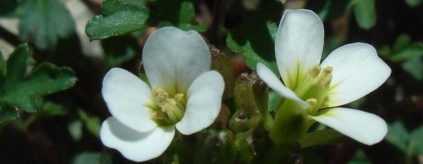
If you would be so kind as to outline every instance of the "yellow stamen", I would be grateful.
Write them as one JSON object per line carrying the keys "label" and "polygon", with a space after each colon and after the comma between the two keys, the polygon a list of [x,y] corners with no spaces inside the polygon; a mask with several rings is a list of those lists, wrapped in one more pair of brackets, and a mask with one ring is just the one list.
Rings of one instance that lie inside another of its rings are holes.
{"label": "yellow stamen", "polygon": [[150,115],[152,119],[157,121],[157,123],[162,124],[174,124],[180,121],[182,118],[184,114],[184,108],[185,104],[183,101],[184,94],[180,93],[179,93],[173,96],[173,98],[163,89],[159,87],[155,86],[153,86],[152,90],[152,94],[155,100],[155,104],[156,104],[158,108]]}

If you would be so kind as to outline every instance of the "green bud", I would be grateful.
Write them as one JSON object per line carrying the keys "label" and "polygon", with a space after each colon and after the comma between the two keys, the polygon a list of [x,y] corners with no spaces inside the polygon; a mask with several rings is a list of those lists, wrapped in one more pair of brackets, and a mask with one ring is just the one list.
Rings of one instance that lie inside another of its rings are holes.
{"label": "green bud", "polygon": [[257,107],[253,90],[253,86],[256,81],[258,77],[245,73],[239,76],[236,83],[234,93],[234,103],[236,111],[232,116],[229,122],[229,127],[234,133],[247,131],[249,129],[248,122],[251,117],[260,113]]}
{"label": "green bud", "polygon": [[213,45],[209,44],[209,49],[212,56],[212,58],[211,69],[214,70],[218,71],[223,77],[225,84],[225,88],[223,96],[223,100],[225,100],[233,96],[234,84],[234,71],[231,62],[223,51],[221,51]]}
{"label": "green bud", "polygon": [[234,141],[234,137],[233,133],[226,129],[222,130],[211,129],[204,131],[202,131],[197,137],[195,151],[195,156],[194,163],[207,163],[230,164],[234,162],[234,155],[232,147]]}

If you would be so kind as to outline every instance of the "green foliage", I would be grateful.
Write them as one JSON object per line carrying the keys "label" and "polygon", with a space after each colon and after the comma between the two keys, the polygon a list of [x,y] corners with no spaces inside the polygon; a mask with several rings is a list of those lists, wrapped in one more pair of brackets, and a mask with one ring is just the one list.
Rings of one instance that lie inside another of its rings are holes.
{"label": "green foliage", "polygon": [[0,7],[0,18],[4,16],[5,17],[12,16],[16,14],[16,11],[18,7],[18,1],[16,0],[2,0]]}
{"label": "green foliage", "polygon": [[78,154],[73,161],[72,164],[112,164],[113,162],[111,158],[107,154],[96,152],[83,152],[79,154]]}
{"label": "green foliage", "polygon": [[13,120],[14,120],[19,117],[19,115],[18,110],[14,107],[8,104],[6,104],[0,103],[0,129],[6,124]]}
{"label": "green foliage", "polygon": [[252,69],[256,68],[257,63],[263,63],[268,67],[277,75],[279,75],[276,64],[274,42],[276,36],[277,28],[275,22],[279,22],[280,16],[283,6],[278,3],[274,3],[276,4],[271,4],[259,11],[249,19],[240,27],[230,32],[228,36],[226,41],[229,48],[243,56],[248,67]]}
{"label": "green foliage", "polygon": [[209,49],[211,53],[212,57],[211,69],[217,71],[223,76],[225,84],[225,88],[223,96],[223,100],[230,98],[233,96],[234,86],[234,74],[233,67],[229,59],[224,52],[211,45],[210,45]]}
{"label": "green foliage", "polygon": [[368,164],[370,163],[368,158],[363,150],[360,150],[356,151],[356,152],[352,160],[349,161],[348,164]]}
{"label": "green foliage", "polygon": [[207,25],[198,25],[195,19],[195,10],[193,0],[179,0],[167,1],[155,0],[152,4],[157,10],[157,12],[152,13],[152,19],[157,21],[159,26],[176,26],[184,30],[190,30],[203,31],[206,29]]}
{"label": "green foliage", "polygon": [[387,133],[386,139],[387,141],[399,149],[405,154],[408,161],[411,161],[411,158],[415,155],[419,155],[423,153],[423,126],[421,126],[415,129],[410,132],[406,129],[402,122],[398,121],[397,121],[389,125],[388,135]]}
{"label": "green foliage", "polygon": [[75,26],[72,18],[62,1],[58,0],[25,0],[21,7],[19,30],[19,34],[21,39],[27,42],[34,43],[38,48],[43,49],[47,49],[51,50],[55,48],[60,37],[61,38],[65,38],[74,32]]}
{"label": "green foliage", "polygon": [[354,7],[354,12],[355,18],[357,22],[360,27],[367,30],[373,27],[376,23],[376,17],[375,0],[352,0],[350,5]]}
{"label": "green foliage", "polygon": [[206,26],[202,25],[198,25],[195,21],[195,13],[193,3],[192,1],[177,0],[171,1],[155,1],[150,4],[153,6],[154,10],[147,8],[144,1],[122,0],[106,0],[102,5],[102,15],[97,16],[88,22],[86,28],[86,32],[90,39],[91,40],[95,40],[109,38],[109,37],[122,35],[149,27],[154,26],[176,26],[185,30],[204,30]]}
{"label": "green foliage", "polygon": [[[196,155],[193,163],[210,163],[229,164],[234,162],[233,146],[233,140],[231,132],[228,130],[220,130],[210,129],[200,133],[197,137],[196,145],[195,149]],[[205,162],[204,159],[208,159],[210,161]]]}
{"label": "green foliage", "polygon": [[60,68],[50,63],[42,63],[36,66],[28,73],[26,73],[27,68],[29,65],[29,61],[33,61],[30,56],[29,47],[26,45],[21,45],[11,54],[7,62],[6,71],[0,75],[0,102],[7,103],[16,107],[20,110],[24,110],[28,112],[35,112],[38,104],[35,98],[41,96],[64,90],[71,87],[75,84],[76,80],[74,73],[70,68],[64,67]]}
{"label": "green foliage", "polygon": [[322,20],[334,20],[344,15],[347,10],[348,5],[350,4],[351,0],[314,0],[312,1],[308,1],[306,7],[307,8],[312,10],[316,12]]}
{"label": "green foliage", "polygon": [[141,1],[140,2],[127,0],[107,0],[102,3],[102,14],[95,17],[89,21],[86,27],[86,32],[90,39],[91,40],[97,40],[119,35],[127,34],[127,33],[142,29],[147,27],[146,23],[149,15],[151,11],[144,7]]}
{"label": "green foliage", "polygon": [[115,37],[102,40],[102,46],[104,49],[105,53],[105,57],[104,64],[106,68],[108,68],[119,65],[129,60],[138,55],[138,46],[136,45],[136,41],[133,37],[129,36],[123,36],[119,37]]}
{"label": "green foliage", "polygon": [[400,35],[395,42],[392,48],[386,45],[381,48],[380,48],[378,53],[387,58],[392,62],[397,63],[401,63],[401,67],[407,72],[413,76],[416,80],[422,81],[423,79],[423,61],[422,63],[421,59],[423,56],[423,43],[421,42],[411,42],[411,38],[407,35]]}
{"label": "green foliage", "polygon": [[417,7],[421,5],[422,4],[422,0],[405,0],[405,1],[407,4],[408,5],[412,7]]}
{"label": "green foliage", "polygon": [[99,137],[100,131],[100,118],[96,116],[92,116],[87,114],[87,113],[80,109],[79,111],[78,109],[78,113],[81,119],[85,124],[86,129],[92,134],[97,137]]}

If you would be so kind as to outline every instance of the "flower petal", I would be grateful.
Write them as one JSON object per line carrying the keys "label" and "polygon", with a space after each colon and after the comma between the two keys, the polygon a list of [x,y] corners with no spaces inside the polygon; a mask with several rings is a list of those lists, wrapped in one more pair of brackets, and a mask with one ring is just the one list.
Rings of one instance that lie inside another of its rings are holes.
{"label": "flower petal", "polygon": [[275,43],[276,61],[277,59],[278,68],[284,83],[288,88],[293,89],[297,87],[298,83],[302,81],[310,68],[314,65],[319,64],[323,50],[324,38],[324,29],[323,24],[319,17],[313,12],[309,10],[300,9],[298,10],[286,10],[281,20],[277,34]]}
{"label": "flower petal", "polygon": [[191,85],[188,90],[187,96],[188,100],[186,110],[184,116],[181,121],[176,124],[178,131],[185,135],[189,135],[196,132],[206,128],[212,124],[220,111],[223,92],[224,90],[224,83],[223,78],[218,72],[214,71],[208,71],[208,72],[201,74]]}
{"label": "flower petal", "polygon": [[351,44],[347,44],[335,50],[321,63],[321,67],[332,66],[333,70],[332,74],[333,76],[328,93],[327,101],[326,99],[323,105],[331,107],[342,105],[351,102],[360,98],[371,92],[383,84],[387,79],[390,76],[391,70],[387,64],[383,60],[379,58],[375,49],[370,45],[363,43],[355,43]]}
{"label": "flower petal", "polygon": [[207,45],[201,36],[196,31],[190,31],[186,32],[172,27],[167,27],[156,30],[147,40],[143,50],[142,59],[147,77],[148,77],[151,86],[158,86],[163,88],[171,95],[178,93],[185,93],[196,77],[210,69],[211,61],[211,55]]}
{"label": "flower petal", "polygon": [[151,91],[149,87],[141,80],[137,77],[131,73],[123,69],[117,68],[113,68],[106,74],[103,80],[102,94],[105,101],[112,115],[122,123],[131,128],[140,132],[150,131],[158,126],[151,118],[151,109],[146,106],[153,102],[151,96]]}
{"label": "flower petal", "polygon": [[257,73],[261,80],[262,80],[273,90],[281,96],[291,100],[295,101],[304,107],[310,107],[309,104],[297,97],[295,93],[288,88],[283,85],[282,83],[271,70],[264,65],[265,64],[258,63],[257,66]]}
{"label": "flower petal", "polygon": [[344,108],[330,108],[324,110],[321,114],[315,117],[311,116],[313,119],[319,122],[336,130],[349,137],[367,145],[372,145],[381,141],[387,133],[387,125],[385,121],[379,117],[373,114],[358,110],[354,109]]}
{"label": "flower petal", "polygon": [[170,144],[174,136],[175,131],[175,127],[164,128],[158,127],[149,132],[142,133],[135,131],[121,123],[113,117],[110,117],[103,122],[100,133],[100,138],[104,145],[111,148],[117,149],[124,156],[128,159],[139,162],[149,160],[157,157],[163,153],[167,148]]}

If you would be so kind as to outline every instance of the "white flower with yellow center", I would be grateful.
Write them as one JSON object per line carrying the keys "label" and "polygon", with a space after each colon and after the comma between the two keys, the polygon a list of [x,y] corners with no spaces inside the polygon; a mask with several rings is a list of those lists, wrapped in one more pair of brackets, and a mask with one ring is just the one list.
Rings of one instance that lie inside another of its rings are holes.
{"label": "white flower with yellow center", "polygon": [[224,82],[222,77],[217,71],[210,71],[211,55],[207,45],[201,36],[195,31],[185,32],[169,26],[158,30],[149,37],[145,44],[142,55],[142,59],[149,85],[128,71],[118,68],[111,69],[105,76],[103,82],[102,94],[112,115],[102,123],[100,138],[104,145],[116,149],[129,159],[135,161],[145,161],[156,157],[162,154],[174,138],[175,128],[184,135],[189,135],[206,128],[214,121],[220,111],[222,94],[224,89]]}
{"label": "white flower with yellow center", "polygon": [[[306,112],[307,124],[306,129],[301,129],[303,134],[305,134],[309,126],[317,121],[338,131],[345,135],[365,144],[370,145],[374,144],[382,140],[387,132],[387,126],[384,120],[373,114],[354,109],[345,108],[340,106],[349,103],[362,97],[371,92],[383,84],[390,75],[391,69],[379,58],[375,49],[370,45],[363,43],[356,43],[348,44],[338,48],[329,54],[322,63],[320,63],[324,41],[324,29],[323,24],[319,17],[313,12],[308,10],[301,9],[299,10],[287,10],[283,16],[278,29],[275,43],[276,61],[283,83],[271,72],[269,68],[260,63],[257,66],[257,72],[260,78],[273,90],[283,97],[287,98],[276,113],[275,120],[273,127],[282,127],[278,123],[283,122],[282,118],[294,111],[300,109]],[[277,136],[273,136],[273,140],[277,142],[284,142],[278,141]]]}

